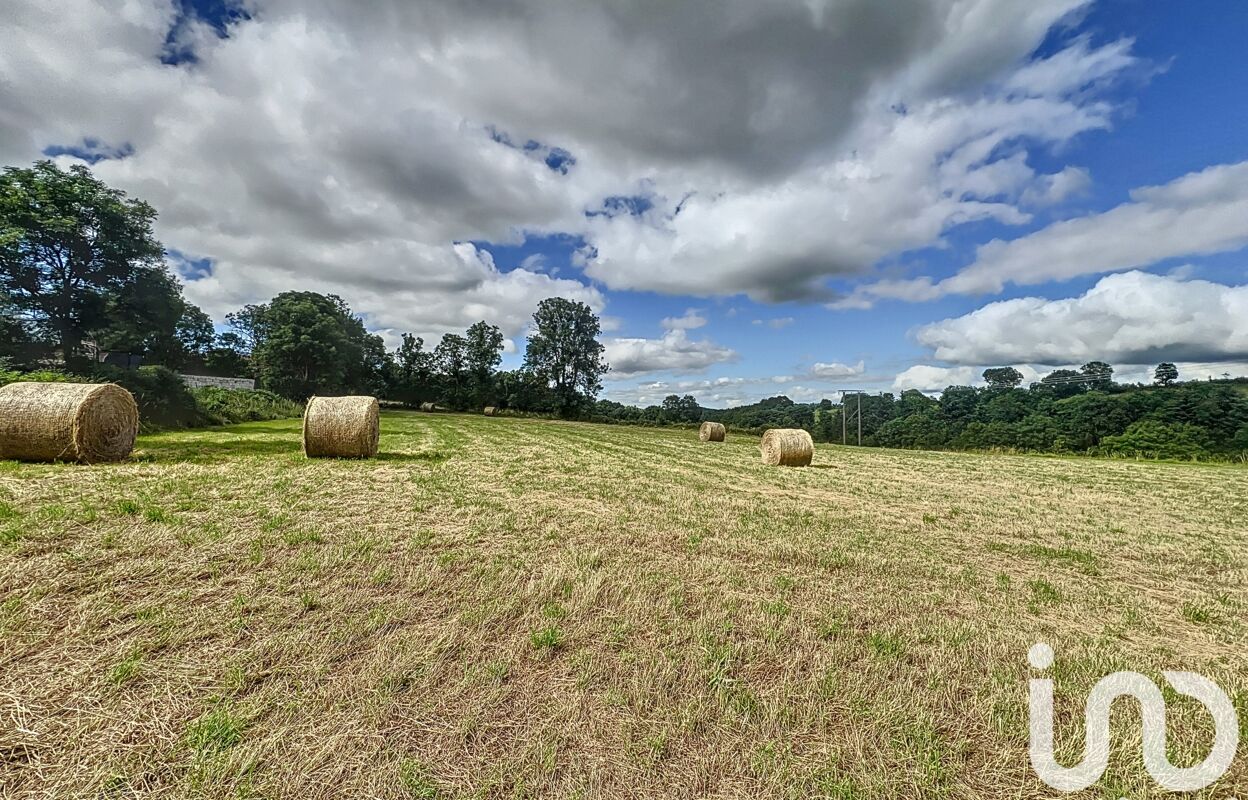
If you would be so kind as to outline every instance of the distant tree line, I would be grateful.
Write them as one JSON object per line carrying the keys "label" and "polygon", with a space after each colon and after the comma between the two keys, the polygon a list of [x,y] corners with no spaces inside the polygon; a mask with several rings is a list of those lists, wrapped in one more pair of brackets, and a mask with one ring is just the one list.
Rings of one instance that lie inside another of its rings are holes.
{"label": "distant tree line", "polygon": [[864,444],[889,447],[940,449],[999,449],[1175,458],[1207,458],[1248,453],[1248,381],[1196,381],[1180,383],[1175,365],[1166,363],[1157,366],[1153,386],[1115,384],[1111,367],[1103,362],[1092,362],[1078,371],[1060,369],[1024,390],[1017,385],[1022,380],[995,380],[986,372],[987,387],[950,386],[936,399],[914,392],[863,398]]}
{"label": "distant tree line", "polygon": [[1248,379],[1180,382],[1176,365],[1167,362],[1156,367],[1152,386],[1116,384],[1111,364],[1093,360],[1078,370],[1059,369],[1023,389],[1023,375],[1013,367],[992,368],[983,372],[985,387],[949,386],[936,399],[918,391],[845,396],[843,405],[827,399],[814,403],[797,403],[784,396],[767,398],[756,403],[723,410],[701,408],[694,396],[669,394],[660,405],[639,408],[601,399],[593,407],[592,418],[600,422],[665,426],[718,421],[739,432],[756,434],[773,427],[806,428],[818,442],[857,444],[860,408],[862,445],[898,448],[961,450],[1000,450],[1192,459],[1245,457],[1248,453]]}
{"label": "distant tree line", "polygon": [[153,233],[154,208],[98,181],[84,165],[61,169],[49,160],[24,168],[7,167],[0,176],[0,364],[30,371],[57,365],[70,374],[116,379],[119,367],[101,363],[104,354],[133,355],[145,365],[143,378],[129,381],[153,397],[178,385],[176,377],[159,369],[227,376],[254,376],[260,388],[300,402],[313,394],[365,393],[407,404],[434,402],[455,410],[491,406],[567,416],[581,416],[594,400],[606,370],[598,318],[587,305],[560,298],[544,300],[535,313],[522,368],[500,372],[504,339],[499,327],[482,320],[461,333],[447,333],[431,351],[420,338],[406,333],[394,352],[338,297],[310,292],[282,292],[267,303],[247,306],[227,316],[229,329],[219,334],[209,316],[182,296],[182,286],[165,264],[165,250]]}
{"label": "distant tree line", "polygon": [[445,333],[435,347],[427,349],[424,339],[405,332],[398,348],[389,352],[380,336],[370,333],[341,298],[309,292],[285,292],[262,305],[249,305],[226,317],[232,330],[218,337],[215,349],[204,357],[216,366],[227,366],[236,374],[253,374],[262,387],[288,397],[304,399],[315,394],[365,393],[411,406],[431,402],[453,410],[480,409],[487,406],[578,417],[592,403],[606,371],[598,318],[586,304],[561,298],[543,300],[535,313],[522,368],[501,372],[504,337],[498,326],[480,320],[462,333]]}

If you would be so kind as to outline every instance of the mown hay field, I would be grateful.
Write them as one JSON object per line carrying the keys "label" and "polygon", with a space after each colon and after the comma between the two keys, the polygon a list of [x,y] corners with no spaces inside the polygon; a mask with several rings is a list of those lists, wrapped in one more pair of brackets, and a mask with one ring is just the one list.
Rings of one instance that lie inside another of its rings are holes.
{"label": "mown hay field", "polygon": [[[1082,756],[1082,702],[1098,678],[1117,669],[1136,669],[1160,682],[1163,668],[1201,671],[1231,694],[1248,724],[1248,468],[817,447],[812,468],[765,467],[752,436],[700,444],[696,433],[476,416],[387,412],[382,417],[381,456],[365,461],[308,460],[301,455],[299,420],[140,437],[130,462],[89,466],[0,463],[0,793],[6,797],[418,798],[441,797],[1048,797],[1027,760],[1027,649],[1040,640],[1055,647],[1059,756],[1068,765]],[[1111,767],[1092,797],[1156,797],[1140,761],[1139,713],[1125,701],[1116,713]],[[1199,706],[1169,692],[1171,758],[1180,765],[1201,761],[1212,740],[1212,724]],[[1248,797],[1247,737],[1230,772],[1205,796]]]}

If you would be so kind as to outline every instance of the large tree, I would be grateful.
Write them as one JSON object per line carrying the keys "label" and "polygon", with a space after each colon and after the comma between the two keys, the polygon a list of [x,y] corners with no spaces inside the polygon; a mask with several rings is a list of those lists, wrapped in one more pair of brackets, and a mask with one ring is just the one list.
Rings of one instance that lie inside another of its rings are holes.
{"label": "large tree", "polygon": [[1163,362],[1157,366],[1154,375],[1154,382],[1160,386],[1168,386],[1174,383],[1179,378],[1179,373],[1175,364],[1168,362]]}
{"label": "large tree", "polygon": [[204,356],[204,364],[207,370],[211,374],[227,377],[236,377],[255,376],[242,339],[236,332],[226,332],[216,336],[211,347]]}
{"label": "large tree", "polygon": [[262,326],[261,317],[266,307],[264,305],[248,304],[239,310],[226,315],[226,320],[234,335],[237,349],[243,356],[250,356],[256,347],[262,335]]}
{"label": "large tree", "polygon": [[0,361],[23,364],[31,360],[34,355],[35,344],[24,322],[6,292],[0,289]]}
{"label": "large tree", "polygon": [[592,400],[601,388],[601,378],[610,367],[603,358],[604,346],[596,339],[600,333],[600,321],[587,304],[562,298],[551,298],[541,302],[534,316],[534,325],[526,349],[525,366],[550,387],[557,411],[565,415],[573,414],[585,403]]}
{"label": "large tree", "polygon": [[981,375],[990,388],[997,389],[1013,388],[1019,386],[1025,378],[1020,371],[1013,367],[987,368]]}
{"label": "large tree", "polygon": [[1080,372],[1068,369],[1058,369],[1043,378],[1038,386],[1044,391],[1057,398],[1071,397],[1085,391],[1087,384]]}
{"label": "large tree", "polygon": [[1080,368],[1080,372],[1088,381],[1087,385],[1090,390],[1107,390],[1113,387],[1113,378],[1114,368],[1109,364],[1102,361],[1092,361],[1085,364]]}
{"label": "large tree", "polygon": [[467,407],[470,387],[468,371],[467,344],[463,336],[448,333],[444,335],[434,351],[434,364],[439,378],[441,395],[444,401],[452,407],[461,410]]}
{"label": "large tree", "polygon": [[412,405],[432,398],[433,353],[424,349],[424,340],[409,333],[403,333],[401,346],[394,353],[395,367],[394,398]]}
{"label": "large tree", "polygon": [[501,364],[504,339],[500,330],[497,326],[481,321],[472,325],[465,333],[465,351],[466,367],[471,387],[472,401],[478,406],[497,403],[495,381],[497,367]]}
{"label": "large tree", "polygon": [[30,168],[7,167],[0,177],[0,286],[17,313],[37,336],[58,346],[67,362],[81,357],[83,340],[109,329],[119,313],[136,314],[136,324],[161,326],[168,332],[177,324],[178,312],[169,317],[159,305],[168,301],[167,293],[158,290],[174,282],[163,261],[164,251],[151,230],[156,214],[151,206],[97,180],[85,166],[75,165],[64,171],[50,161],[40,161]]}
{"label": "large tree", "polygon": [[309,292],[285,292],[275,297],[269,304],[245,308],[254,345],[251,358],[262,387],[296,399],[305,399],[311,395],[349,392],[371,394],[383,391],[388,357],[380,337],[369,333],[340,297]]}

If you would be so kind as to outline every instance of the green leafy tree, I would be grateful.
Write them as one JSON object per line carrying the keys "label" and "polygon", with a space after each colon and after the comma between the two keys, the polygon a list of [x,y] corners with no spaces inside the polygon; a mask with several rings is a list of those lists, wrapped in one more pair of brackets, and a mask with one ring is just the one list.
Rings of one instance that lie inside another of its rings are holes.
{"label": "green leafy tree", "polygon": [[226,320],[237,339],[239,352],[246,356],[250,356],[259,343],[263,335],[261,318],[266,306],[254,304],[248,304],[238,311],[226,315]]}
{"label": "green leafy tree", "polygon": [[1154,374],[1154,381],[1157,386],[1170,386],[1178,380],[1179,374],[1178,370],[1175,364],[1167,362],[1163,362],[1156,367]]}
{"label": "green leafy tree", "polygon": [[263,388],[294,399],[305,399],[311,395],[349,392],[376,394],[384,390],[388,355],[380,337],[370,334],[341,298],[310,292],[284,292],[264,306],[249,306],[245,312],[253,345],[252,358],[257,376]]}
{"label": "green leafy tree", "polygon": [[882,424],[877,431],[873,431],[873,439],[878,446],[903,448],[938,448],[948,445],[948,424],[935,407],[909,416],[894,418]]}
{"label": "green leafy tree", "polygon": [[1023,374],[1013,367],[987,368],[981,375],[990,388],[997,389],[1005,389],[1017,387],[1023,382]]}
{"label": "green leafy tree", "polygon": [[1080,369],[1080,374],[1088,379],[1088,390],[1109,390],[1113,385],[1113,377],[1114,370],[1112,366],[1105,362],[1099,361],[1092,361],[1083,365]]}
{"label": "green leafy tree", "polygon": [[359,348],[360,358],[358,362],[348,361],[347,386],[353,393],[384,397],[389,397],[393,384],[395,367],[393,359],[380,336],[368,333],[363,324],[357,317],[350,315],[346,324],[350,341]]}
{"label": "green leafy tree", "polygon": [[403,402],[412,405],[432,399],[434,393],[433,380],[433,353],[424,349],[424,339],[405,332],[402,337],[402,344],[394,353],[395,369],[395,398]]}
{"label": "green leafy tree", "polygon": [[461,410],[468,407],[471,386],[468,368],[467,342],[464,337],[456,334],[445,334],[434,351],[434,365],[439,378],[441,395],[444,401],[453,408]]}
{"label": "green leafy tree", "polygon": [[118,323],[97,335],[97,341],[104,349],[146,353],[148,362],[176,369],[185,369],[193,365],[201,365],[215,344],[216,334],[211,318],[196,306],[183,300],[177,293],[168,295],[163,305],[164,311],[158,327],[145,324],[135,324],[141,315],[117,314]]}
{"label": "green leafy tree", "polygon": [[603,357],[604,347],[597,339],[600,333],[600,320],[586,304],[561,298],[551,298],[541,302],[534,316],[534,328],[528,342],[524,366],[549,387],[556,411],[563,415],[573,415],[601,389],[601,378],[609,368]]}
{"label": "green leafy tree", "polygon": [[1168,424],[1152,420],[1141,420],[1131,424],[1121,435],[1105,437],[1100,444],[1102,452],[1109,454],[1156,458],[1188,459],[1208,456],[1209,435],[1203,428],[1185,423]]}
{"label": "green leafy tree", "polygon": [[499,372],[496,378],[496,387],[500,403],[503,407],[521,410],[543,412],[553,410],[554,405],[549,386],[530,370],[524,369]]}
{"label": "green leafy tree", "polygon": [[675,394],[668,394],[663,400],[660,406],[663,412],[664,418],[670,421],[678,421],[680,414],[680,397]]}
{"label": "green leafy tree", "polygon": [[897,413],[902,416],[922,413],[938,407],[939,403],[918,390],[910,389],[902,392],[898,400]]}
{"label": "green leafy tree", "polygon": [[812,435],[815,441],[823,443],[838,441],[840,436],[839,419],[839,412],[833,408],[831,401],[824,399],[814,411],[814,423],[812,431]]}
{"label": "green leafy tree", "polygon": [[227,377],[244,377],[253,375],[249,357],[245,352],[245,346],[240,336],[233,332],[226,332],[216,336],[213,345],[204,356],[204,366],[210,374]]}
{"label": "green leafy tree", "polygon": [[687,394],[680,398],[678,405],[680,419],[685,422],[699,422],[702,418],[703,410],[694,396]]}
{"label": "green leafy tree", "polygon": [[[29,168],[8,167],[0,177],[0,288],[37,337],[57,345],[68,362],[79,362],[84,340],[109,327],[117,313],[135,313],[145,323],[150,317],[161,317],[163,310],[151,304],[167,302],[167,293],[150,290],[176,284],[163,262],[164,250],[153,234],[154,208],[98,181],[85,166],[77,165],[64,171],[46,159]],[[178,318],[176,312],[171,319],[161,318],[171,332]]]}
{"label": "green leafy tree", "polygon": [[1228,448],[1229,452],[1248,454],[1248,423],[1239,428],[1235,436],[1231,441]]}
{"label": "green leafy tree", "polygon": [[1087,384],[1080,372],[1067,369],[1060,369],[1054,371],[1042,379],[1039,385],[1041,389],[1056,398],[1072,397],[1086,391]]}
{"label": "green leafy tree", "polygon": [[1021,389],[1001,389],[989,391],[985,400],[980,404],[977,415],[978,420],[990,423],[995,422],[1015,423],[1020,421],[1031,412],[1028,393]]}
{"label": "green leafy tree", "polygon": [[25,365],[37,360],[40,349],[28,330],[27,326],[6,292],[0,290],[0,362],[7,361],[15,365]]}
{"label": "green leafy tree", "polygon": [[495,376],[497,367],[501,364],[504,339],[500,329],[481,320],[468,328],[465,334],[465,364],[470,385],[469,389],[474,406],[490,405],[496,402]]}
{"label": "green leafy tree", "polygon": [[942,394],[939,402],[941,415],[956,429],[974,420],[980,400],[979,392],[972,387],[966,386],[951,386],[946,388]]}
{"label": "green leafy tree", "polygon": [[175,337],[183,353],[189,356],[203,358],[214,346],[217,338],[214,324],[211,318],[197,306],[184,301],[182,305],[182,313],[175,327]]}

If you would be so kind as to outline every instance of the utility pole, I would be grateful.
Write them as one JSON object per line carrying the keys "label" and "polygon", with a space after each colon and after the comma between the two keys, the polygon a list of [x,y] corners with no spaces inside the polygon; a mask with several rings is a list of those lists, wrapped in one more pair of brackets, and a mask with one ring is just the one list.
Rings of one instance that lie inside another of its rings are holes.
{"label": "utility pole", "polygon": [[862,409],[861,405],[862,393],[858,392],[857,423],[857,442],[858,446],[862,446]]}
{"label": "utility pole", "polygon": [[857,443],[860,447],[862,443],[862,400],[863,390],[855,389],[842,389],[841,394],[842,440],[843,445],[847,444],[848,440],[849,402],[849,396],[857,395],[857,403],[855,412],[856,416]]}

